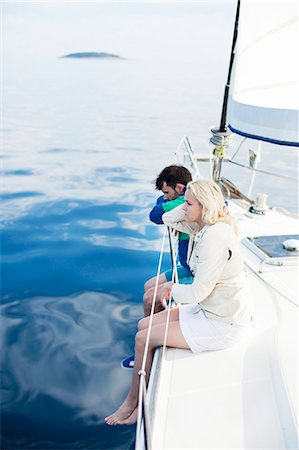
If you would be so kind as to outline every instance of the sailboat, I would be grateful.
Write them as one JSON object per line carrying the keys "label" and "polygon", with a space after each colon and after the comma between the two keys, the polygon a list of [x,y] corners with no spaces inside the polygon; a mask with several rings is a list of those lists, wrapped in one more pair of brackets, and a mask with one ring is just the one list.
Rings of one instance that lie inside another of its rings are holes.
{"label": "sailboat", "polygon": [[242,343],[226,350],[194,354],[190,351],[163,347],[156,350],[148,387],[140,383],[140,406],[136,432],[136,449],[298,449],[298,439],[297,369],[298,363],[298,286],[297,282],[299,246],[297,219],[267,206],[267,193],[258,194],[256,199],[251,198],[254,176],[259,170],[257,164],[257,152],[250,151],[248,169],[252,170],[251,184],[247,194],[242,193],[238,186],[222,176],[223,166],[233,163],[233,158],[227,157],[227,149],[232,145],[235,133],[247,141],[256,140],[281,146],[282,151],[299,146],[298,131],[299,88],[298,81],[298,3],[285,1],[261,2],[238,1],[229,69],[219,127],[211,128],[211,151],[206,158],[197,156],[188,138],[184,137],[176,153],[176,160],[190,167],[195,177],[201,177],[200,166],[205,160],[211,163],[211,176],[222,188],[228,200],[230,213],[239,221],[240,245],[255,304],[255,322],[253,335]]}

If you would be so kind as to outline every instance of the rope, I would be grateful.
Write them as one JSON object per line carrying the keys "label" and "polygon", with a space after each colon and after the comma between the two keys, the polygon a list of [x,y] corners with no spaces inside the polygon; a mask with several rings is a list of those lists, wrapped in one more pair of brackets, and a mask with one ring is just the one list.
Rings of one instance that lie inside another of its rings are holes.
{"label": "rope", "polygon": [[170,227],[168,227],[169,231],[169,240],[171,255],[172,263],[173,267],[172,278],[172,282],[178,282],[178,277],[176,261],[177,256],[175,252],[173,242],[173,238],[175,231]]}
{"label": "rope", "polygon": [[167,314],[165,328],[164,338],[163,345],[162,356],[162,360],[166,359],[165,358],[166,347],[166,343],[167,339],[169,326],[170,310],[172,309],[171,306],[171,299],[170,297],[167,307]]}
{"label": "rope", "polygon": [[[167,314],[165,328],[163,344],[162,357],[162,361],[164,361],[165,357],[166,348],[166,344],[168,333],[169,325],[169,321],[171,306],[171,298],[169,298],[169,301],[167,307]],[[175,263],[176,261],[176,256],[173,244],[172,235],[171,231],[170,233],[170,246],[172,254],[172,259],[174,262],[172,276],[172,280],[170,281],[174,282],[179,283],[177,269],[177,267]]]}
{"label": "rope", "polygon": [[[148,413],[145,403],[146,398],[146,394],[144,394],[146,388],[145,383],[146,372],[145,369],[148,352],[149,346],[149,340],[152,327],[152,323],[158,286],[158,281],[161,270],[162,261],[165,242],[165,238],[167,229],[165,226],[164,230],[157,271],[155,287],[153,295],[153,299],[152,303],[148,329],[147,334],[144,352],[142,366],[138,373],[140,377],[139,390],[138,409],[138,413],[136,435],[136,442],[139,442],[142,424],[142,409],[145,417]],[[144,421],[147,425],[148,418]]]}
{"label": "rope", "polygon": [[[165,227],[163,237],[160,253],[155,286],[152,303],[148,329],[144,353],[143,357],[142,366],[138,373],[140,379],[139,390],[137,427],[136,434],[136,442],[139,442],[142,425],[142,417],[144,421],[144,433],[146,448],[150,450],[151,448],[151,438],[149,414],[147,401],[146,386],[145,382],[146,376],[145,368],[149,346],[149,340],[151,331],[158,286],[158,281],[160,273],[165,242],[166,230],[169,230],[169,241],[173,264],[172,278],[172,282],[179,279],[178,278],[176,263],[176,256],[173,243],[173,233],[170,227]],[[171,301],[169,301],[167,308],[167,314],[164,338],[162,360],[164,360],[169,323],[169,319],[171,306]]]}

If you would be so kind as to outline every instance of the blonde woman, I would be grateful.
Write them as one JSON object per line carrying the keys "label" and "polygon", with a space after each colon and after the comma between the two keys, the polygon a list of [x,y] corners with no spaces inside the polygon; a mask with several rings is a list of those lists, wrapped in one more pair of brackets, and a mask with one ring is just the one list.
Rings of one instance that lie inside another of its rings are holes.
{"label": "blonde woman", "polygon": [[[224,206],[224,199],[220,189],[212,180],[201,180],[188,183],[184,204],[163,215],[163,222],[177,230],[190,234],[189,253],[189,265],[194,277],[193,284],[183,285],[167,282],[161,295],[165,299],[171,294],[176,303],[183,304],[178,308],[171,309],[166,346],[187,349],[195,353],[224,349],[240,341],[250,327],[252,316],[252,303],[244,269],[238,246],[236,225]],[[145,318],[139,322],[135,342],[135,361],[132,384],[126,399],[115,413],[105,418],[107,425],[132,424],[137,418],[139,376],[138,372],[141,368],[149,320]],[[154,315],[146,368],[147,379],[151,367],[154,349],[163,345],[167,312],[163,311]],[[164,308],[167,301],[163,300]]]}

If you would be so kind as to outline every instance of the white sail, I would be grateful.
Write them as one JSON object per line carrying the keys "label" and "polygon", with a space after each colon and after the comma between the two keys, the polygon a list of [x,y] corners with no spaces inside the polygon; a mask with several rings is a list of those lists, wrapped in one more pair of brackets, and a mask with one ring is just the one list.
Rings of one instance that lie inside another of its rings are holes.
{"label": "white sail", "polygon": [[299,2],[295,1],[282,1],[252,2],[247,1],[241,2],[238,33],[228,110],[228,122],[231,130],[242,135],[279,144],[299,146],[299,118],[298,114],[299,106],[298,62],[299,48],[298,18]]}

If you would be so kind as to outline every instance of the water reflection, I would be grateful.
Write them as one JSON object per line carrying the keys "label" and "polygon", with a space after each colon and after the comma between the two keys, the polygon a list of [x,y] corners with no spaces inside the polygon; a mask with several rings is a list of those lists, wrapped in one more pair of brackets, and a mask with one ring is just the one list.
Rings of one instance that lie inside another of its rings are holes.
{"label": "water reflection", "polygon": [[[132,350],[132,342],[128,344],[128,334],[133,338],[137,321],[141,314],[141,306],[121,297],[94,292],[85,292],[71,297],[41,298],[30,298],[3,305],[0,310],[2,317],[2,346],[1,350],[2,384],[2,412],[7,438],[12,439],[23,432],[16,422],[12,429],[11,416],[17,415],[19,425],[25,420],[27,424],[26,436],[30,445],[30,436],[38,436],[55,441],[59,436],[62,422],[66,432],[74,421],[80,428],[104,425],[103,418],[116,407],[125,394],[130,380],[131,374],[121,368],[119,363],[123,356]],[[38,418],[39,429],[36,435],[35,422]],[[51,432],[47,431],[50,422]],[[104,430],[110,435],[110,429]]]}
{"label": "water reflection", "polygon": [[111,236],[108,242],[105,236],[91,234],[85,239],[89,242],[96,246],[104,247],[105,246],[121,247],[124,249],[144,251],[159,251],[161,244],[160,239],[153,241],[147,241],[143,239],[139,239],[132,237],[128,237],[125,239],[120,236]]}
{"label": "water reflection", "polygon": [[135,205],[147,207],[148,201],[152,203],[155,196],[151,181],[147,182],[140,170],[130,166],[115,167],[109,166],[96,157],[82,159],[82,152],[75,153],[75,157],[68,158],[62,151],[57,158],[44,160],[40,158],[38,154],[34,155],[30,165],[30,158],[27,162],[28,167],[21,170],[14,170],[11,166],[19,165],[15,156],[9,166],[7,163],[3,173],[2,216],[6,219],[16,219],[22,216],[34,208],[39,213],[50,204],[66,205],[67,201],[87,201],[96,204],[111,204],[115,203],[127,205]]}

